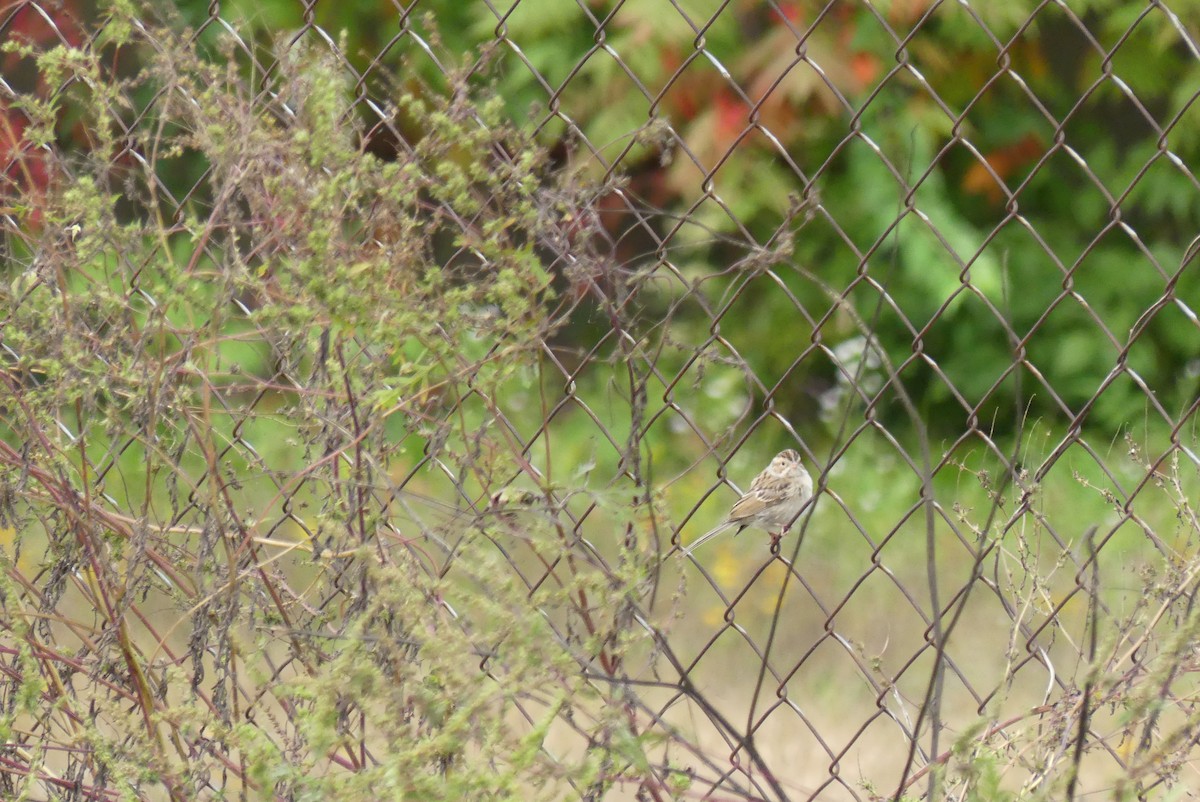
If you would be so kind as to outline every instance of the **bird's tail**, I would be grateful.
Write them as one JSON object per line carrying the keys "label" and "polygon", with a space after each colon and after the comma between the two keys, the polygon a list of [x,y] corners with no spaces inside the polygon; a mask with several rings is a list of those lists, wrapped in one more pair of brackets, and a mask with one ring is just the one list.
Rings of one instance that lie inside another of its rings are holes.
{"label": "bird's tail", "polygon": [[729,528],[735,525],[735,522],[730,521],[726,521],[701,536],[686,547],[683,552],[684,557],[690,556],[694,550],[709,540],[720,534]]}

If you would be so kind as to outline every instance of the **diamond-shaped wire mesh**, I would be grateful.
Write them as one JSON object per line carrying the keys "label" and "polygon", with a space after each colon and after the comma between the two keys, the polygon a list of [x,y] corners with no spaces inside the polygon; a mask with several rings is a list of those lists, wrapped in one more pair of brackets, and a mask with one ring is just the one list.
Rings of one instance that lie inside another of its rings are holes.
{"label": "diamond-shaped wire mesh", "polygon": [[[533,0],[395,4],[267,3],[257,15],[189,2],[168,13],[62,0],[0,7],[0,173],[5,253],[0,457],[6,794],[62,799],[352,796],[356,798],[863,799],[979,793],[1152,795],[1195,787],[1196,520],[1197,234],[1200,70],[1195,4],[682,2]],[[690,549],[782,448],[798,451],[816,491],[791,519]]]}

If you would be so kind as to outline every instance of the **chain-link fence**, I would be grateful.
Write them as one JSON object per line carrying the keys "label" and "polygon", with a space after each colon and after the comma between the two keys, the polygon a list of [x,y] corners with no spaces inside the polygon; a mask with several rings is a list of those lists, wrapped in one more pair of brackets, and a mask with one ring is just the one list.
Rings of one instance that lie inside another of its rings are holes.
{"label": "chain-link fence", "polygon": [[[1194,238],[1200,213],[1200,72],[1195,3],[760,2],[266,3],[252,12],[182,2],[171,12],[63,0],[0,7],[0,159],[4,236],[0,419],[4,795],[19,798],[774,799],[1180,797],[1195,795],[1197,575],[1195,415],[1200,343]],[[689,550],[781,449],[795,449],[815,484],[787,516]]]}

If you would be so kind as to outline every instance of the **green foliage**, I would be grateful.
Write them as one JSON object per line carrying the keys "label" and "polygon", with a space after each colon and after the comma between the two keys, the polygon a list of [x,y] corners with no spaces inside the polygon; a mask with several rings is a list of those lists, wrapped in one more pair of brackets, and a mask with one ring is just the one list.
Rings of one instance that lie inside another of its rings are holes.
{"label": "green foliage", "polygon": [[[469,52],[501,35],[522,43],[519,52],[491,46],[471,80],[494,73],[507,118],[520,119],[553,88],[570,121],[606,160],[619,158],[655,202],[689,209],[706,180],[723,202],[697,204],[688,221],[720,236],[703,247],[676,230],[666,244],[674,259],[692,262],[709,277],[730,259],[726,237],[750,233],[756,243],[792,243],[788,257],[774,266],[796,300],[754,285],[749,290],[762,317],[779,321],[821,318],[831,304],[825,286],[844,287],[861,275],[886,289],[886,298],[865,288],[849,297],[859,317],[871,324],[882,304],[877,341],[897,366],[919,350],[938,369],[914,369],[902,378],[921,408],[949,434],[975,411],[1011,432],[1015,407],[1049,415],[1081,410],[1107,377],[1114,350],[1127,344],[1130,323],[1160,296],[1200,218],[1194,178],[1184,166],[1200,155],[1194,87],[1200,71],[1178,27],[1193,0],[1153,9],[1098,0],[1065,10],[1031,3],[1006,3],[978,9],[952,4],[872,4],[820,15],[805,3],[731,9],[712,18],[705,4],[684,3],[668,14],[650,1],[624,3],[612,17],[593,17],[583,7],[524,0],[502,15],[485,4],[435,2],[421,6],[432,16],[405,18],[421,33],[438,18],[437,38],[451,54]],[[797,320],[789,339],[755,331],[755,322],[740,309],[722,323],[744,330],[741,353],[768,387],[782,380],[790,390],[776,401],[790,418],[811,417],[822,407],[821,388],[836,380],[832,367],[813,358],[792,366],[794,344],[817,338],[832,346],[863,334],[833,320],[820,332]],[[1156,396],[1168,409],[1183,409],[1198,388],[1195,379],[1179,381],[1199,343],[1193,326],[1160,318],[1131,342],[1133,374],[1148,384],[1172,388]],[[318,23],[343,32],[342,49],[359,69],[382,45],[378,27],[363,20],[386,10],[320,5]],[[1109,432],[1148,407],[1145,394],[1114,388],[1092,407],[1086,421]],[[674,325],[690,330],[711,323],[686,306],[674,312]],[[545,141],[570,134],[559,114],[539,120]],[[670,310],[684,288],[666,298],[641,297],[650,316]],[[443,73],[422,57],[417,70],[428,81],[444,81]],[[268,2],[253,24],[265,24],[287,4]],[[1036,374],[1055,370],[1054,394],[1037,385]],[[1196,281],[1179,284],[1184,303],[1194,306]],[[1081,345],[1110,339],[1117,344],[1080,354]],[[397,58],[413,43],[403,39],[383,57]],[[811,204],[806,215],[792,215],[799,195]],[[730,286],[719,279],[706,287],[717,298]],[[666,138],[646,135],[654,126],[670,126]],[[802,60],[796,61],[796,31],[803,31]],[[1020,381],[1001,380],[1016,365]],[[447,192],[463,186],[447,174]],[[1051,304],[1062,311],[1040,320]],[[895,423],[901,410],[882,410]]]}
{"label": "green foliage", "polygon": [[[949,435],[974,411],[1012,432],[1016,407],[1041,415],[1080,410],[1107,378],[1114,351],[1127,344],[1130,323],[1161,295],[1200,219],[1194,175],[1180,167],[1200,156],[1194,89],[1200,71],[1176,22],[1194,3],[1175,3],[1170,10],[1107,2],[1086,2],[1072,12],[1032,3],[993,4],[981,9],[943,3],[925,16],[926,4],[870,4],[821,15],[805,4],[738,8],[709,19],[707,6],[686,3],[667,15],[653,2],[626,2],[602,27],[603,50],[595,52],[597,32],[585,9],[535,1],[518,3],[501,21],[483,4],[432,4],[438,16],[470,18],[445,34],[453,52],[492,40],[498,31],[522,42],[520,58],[502,49],[490,55],[511,117],[544,99],[543,81],[557,90],[574,126],[607,157],[619,157],[655,201],[689,209],[705,179],[723,203],[702,203],[689,212],[689,222],[718,234],[792,243],[790,255],[773,266],[797,301],[773,291],[765,277],[748,288],[757,317],[777,322],[762,328],[741,308],[721,321],[742,335],[739,352],[768,387],[782,379],[791,390],[776,400],[789,418],[813,417],[834,374],[820,359],[793,365],[796,344],[817,337],[832,346],[863,333],[834,321],[818,332],[796,315],[819,321],[831,304],[825,287],[845,287],[861,274],[886,289],[886,297],[865,288],[849,296],[860,319],[878,323],[879,344],[897,366],[919,350],[941,370],[914,369],[903,380],[921,408]],[[1184,409],[1198,388],[1195,379],[1180,380],[1199,344],[1194,326],[1162,318],[1134,339],[1130,368],[1144,383],[1165,388],[1156,399],[1172,410]],[[1144,393],[1114,388],[1091,408],[1087,421],[1108,432],[1148,407]],[[675,231],[667,250],[709,277],[730,259],[724,237],[700,247]],[[673,324],[690,332],[712,323],[696,308],[675,309]],[[665,314],[689,287],[656,302],[652,292],[642,297],[650,316]],[[633,134],[657,123],[669,123],[674,136],[662,141]],[[564,134],[561,120],[551,114],[542,129],[550,137]],[[1196,281],[1184,281],[1178,290],[1194,309]],[[792,199],[810,198],[809,214],[791,216]],[[708,297],[719,297],[731,284],[719,279],[707,285]],[[1035,379],[1048,370],[1055,374],[1053,395]],[[795,61],[797,39],[788,24],[803,34],[805,60]],[[794,321],[791,337],[775,337],[779,321]],[[1001,381],[1016,363],[1021,381]],[[887,421],[898,422],[903,411],[887,409]],[[770,144],[755,132],[755,123],[770,132]],[[1113,339],[1115,346],[1081,348]]]}
{"label": "green foliage", "polygon": [[[400,93],[387,125],[412,124],[422,132],[409,151],[387,160],[364,150],[369,137],[353,113],[354,87],[335,60],[304,47],[280,48],[267,83],[251,85],[242,76],[236,42],[206,40],[199,50],[182,31],[145,27],[113,29],[104,45],[146,59],[135,80],[108,76],[100,49],[23,47],[47,81],[78,89],[25,100],[29,135],[46,144],[70,136],[62,126],[84,126],[95,145],[41,187],[41,202],[6,232],[28,261],[8,274],[4,377],[19,404],[5,409],[0,480],[28,488],[11,514],[44,539],[43,586],[5,584],[8,609],[68,621],[83,640],[87,692],[46,681],[63,671],[54,633],[37,628],[13,655],[15,715],[94,721],[75,730],[90,783],[124,793],[204,794],[227,771],[247,794],[262,799],[552,799],[579,776],[596,787],[646,782],[654,772],[623,709],[617,684],[592,686],[580,669],[599,659],[611,673],[640,639],[624,623],[645,586],[649,555],[631,547],[610,568],[594,554],[576,553],[561,506],[488,510],[489,497],[529,467],[496,400],[537,376],[545,346],[563,323],[544,244],[562,237],[557,225],[597,191],[568,174],[549,175],[546,155],[461,80],[448,95]],[[436,524],[404,520],[415,487],[445,475],[428,470],[401,495],[392,482],[424,453],[452,473],[458,503],[433,505]],[[182,203],[160,165],[181,158],[210,166]],[[594,747],[584,756],[556,758],[546,739],[562,740],[564,725]],[[118,129],[137,146],[140,162],[111,162]],[[552,581],[524,579],[511,566],[515,559],[552,568]],[[600,500],[614,526],[636,527],[629,513]],[[132,119],[122,118],[133,95],[155,99]],[[26,554],[39,538],[21,535]]]}

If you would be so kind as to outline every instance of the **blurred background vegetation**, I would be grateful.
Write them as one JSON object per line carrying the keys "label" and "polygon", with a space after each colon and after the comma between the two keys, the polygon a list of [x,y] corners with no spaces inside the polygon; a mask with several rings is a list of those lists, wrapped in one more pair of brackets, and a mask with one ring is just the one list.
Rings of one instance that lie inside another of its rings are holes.
{"label": "blurred background vegetation", "polygon": [[[797,767],[791,796],[899,794],[907,744],[871,730],[892,688],[892,723],[927,733],[935,621],[960,621],[943,723],[958,736],[1035,709],[1048,684],[1073,705],[1092,665],[1127,670],[1083,650],[1081,633],[1109,614],[1115,644],[1161,625],[1147,599],[1176,598],[1192,579],[1200,288],[1189,246],[1200,229],[1199,2],[996,3],[520,0],[504,7],[484,2],[179,2],[169,9],[62,0],[0,5],[0,197],[4,218],[4,533],[11,597],[26,595],[30,620],[70,619],[99,677],[114,664],[110,626],[143,609],[164,610],[170,625],[116,641],[131,673],[163,671],[162,698],[183,699],[159,662],[162,643],[192,655],[190,689],[212,681],[214,704],[173,707],[172,739],[201,742],[182,720],[220,714],[222,747],[254,757],[235,774],[263,794],[500,798],[534,787],[547,795],[701,795],[722,782],[728,754],[754,747],[754,767]],[[686,564],[672,551],[717,521],[776,449],[796,446],[833,496],[821,497],[776,558],[756,535],[724,540]],[[288,685],[276,710],[303,731],[260,741],[228,708],[241,680],[219,666],[255,650],[293,668],[255,668]],[[124,779],[175,798],[219,783],[173,763],[147,724],[148,740],[123,744]],[[1150,715],[1111,725],[1095,788],[1169,754],[1153,738],[1118,735],[1172,727]],[[426,749],[405,765],[429,784],[370,775],[364,745],[413,737]],[[416,674],[398,669],[452,610],[461,638]],[[827,783],[850,748],[877,758],[859,785]],[[77,530],[76,498],[104,507],[106,532],[90,546]],[[756,699],[765,674],[768,694],[808,708],[800,733]],[[709,691],[712,705],[670,711],[685,680]],[[14,664],[31,677],[27,625],[11,624]],[[717,793],[782,799],[782,786],[750,780]],[[708,757],[709,785],[671,748],[683,742]],[[475,680],[488,661],[504,666],[499,698]],[[967,755],[1000,773],[1016,764],[1000,751]],[[135,698],[148,719],[162,712],[147,680]],[[985,770],[958,780],[1003,799]],[[339,645],[299,645],[299,622]],[[1090,583],[1097,550],[1118,573]],[[139,749],[161,755],[155,770],[131,769]],[[354,731],[351,711],[389,713]],[[630,701],[634,679],[665,684]],[[392,667],[360,645],[385,641]],[[1155,652],[1177,666],[1184,642]]]}
{"label": "blurred background vegetation", "polygon": [[[528,0],[508,7],[502,19],[481,3],[425,3],[399,16],[389,3],[318,4],[309,20],[296,2],[262,3],[230,17],[249,20],[266,37],[311,23],[345,34],[343,53],[359,74],[397,65],[418,47],[416,37],[398,37],[402,28],[428,32],[441,62],[421,56],[406,68],[433,85],[488,54],[477,80],[491,83],[513,119],[532,119],[548,148],[579,138],[603,169],[621,172],[643,201],[687,218],[687,227],[666,244],[686,280],[706,278],[732,263],[736,248],[786,237],[792,248],[787,261],[845,293],[899,366],[919,347],[940,369],[912,362],[902,376],[930,421],[950,437],[962,427],[968,407],[1012,435],[1014,395],[1032,416],[1059,419],[1091,402],[1120,354],[1173,414],[1190,405],[1200,376],[1200,332],[1173,304],[1141,323],[1147,328],[1124,353],[1130,330],[1169,286],[1189,309],[1197,306],[1197,282],[1172,282],[1200,215],[1194,164],[1200,144],[1200,112],[1194,101],[1200,70],[1186,21],[1200,9],[1189,0],[1164,8],[1113,2],[983,4],[983,8],[916,2],[831,4],[734,2],[715,14],[708,3],[624,3],[615,14],[607,4]],[[791,420],[813,419],[838,376],[827,360],[796,360],[799,346],[819,338],[831,347],[861,334],[835,313],[818,283],[782,269],[788,294],[761,280],[748,286],[722,323],[738,322],[731,344],[768,387],[779,382],[779,410]],[[1087,418],[1110,430],[1123,426],[1145,398],[1134,382],[1118,381],[1100,394]],[[654,265],[657,247],[616,220],[616,262],[630,270]],[[694,344],[713,320],[698,308],[675,309],[672,320]],[[193,26],[205,20],[207,3],[180,5]],[[1015,352],[1053,383],[1039,387],[1035,373],[1013,368]],[[633,135],[664,123],[677,138]],[[789,225],[797,200],[818,207]],[[880,309],[881,290],[897,309]],[[903,66],[893,55],[904,44]]]}
{"label": "blurred background vegetation", "polygon": [[[706,3],[624,3],[616,13],[604,4],[524,0],[499,15],[486,4],[428,2],[400,11],[392,4],[269,2],[221,5],[248,47],[263,47],[316,25],[330,36],[360,94],[391,85],[419,93],[439,90],[458,71],[502,101],[510,119],[529,121],[538,141],[564,159],[585,160],[589,170],[621,175],[636,198],[666,213],[650,233],[613,199],[600,201],[616,271],[635,275],[669,256],[681,281],[701,282],[710,299],[739,288],[722,321],[727,344],[751,369],[788,419],[809,421],[838,400],[839,371],[830,359],[796,357],[811,342],[854,348],[861,334],[831,302],[826,287],[833,287],[867,321],[929,421],[952,437],[973,413],[999,433],[1015,434],[1014,402],[1033,417],[1065,422],[1088,406],[1085,422],[1115,432],[1145,407],[1145,389],[1124,378],[1104,384],[1113,365],[1121,361],[1175,415],[1192,403],[1200,376],[1200,333],[1176,303],[1140,319],[1168,289],[1187,309],[1196,307],[1197,282],[1174,280],[1200,214],[1194,164],[1200,136],[1194,95],[1200,72],[1186,22],[1197,9],[1187,0],[1162,8],[1096,0],[1063,7],[1020,2],[980,8],[922,2],[820,4],[735,2],[714,16]],[[53,30],[33,9],[16,10],[8,38],[78,41],[103,10],[66,1]],[[681,284],[636,299],[650,313],[666,314],[681,341],[702,343],[714,310],[676,303]],[[754,246],[787,242],[785,293],[770,280],[746,281],[726,269]],[[178,15],[210,45],[223,33],[204,2],[179,2]],[[182,198],[209,165],[181,157],[161,176],[166,187]],[[586,348],[603,334],[606,318],[580,314],[563,343]],[[393,160],[398,144],[376,128],[366,147]],[[14,85],[30,86],[28,66],[11,54],[5,69]],[[86,134],[64,119],[59,135],[86,147]],[[354,109],[370,126],[373,108],[360,102]],[[136,73],[136,56],[119,67]]]}

